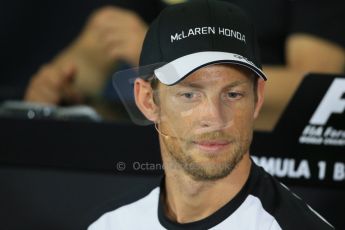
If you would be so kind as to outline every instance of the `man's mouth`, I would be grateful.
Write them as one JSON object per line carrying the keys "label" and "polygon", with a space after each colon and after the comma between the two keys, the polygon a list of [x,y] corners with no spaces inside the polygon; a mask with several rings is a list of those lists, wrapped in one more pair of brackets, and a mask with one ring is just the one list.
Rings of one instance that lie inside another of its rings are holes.
{"label": "man's mouth", "polygon": [[203,140],[201,141],[193,141],[193,145],[194,144],[200,149],[204,151],[210,151],[212,152],[219,151],[227,147],[230,143],[230,141],[226,140]]}

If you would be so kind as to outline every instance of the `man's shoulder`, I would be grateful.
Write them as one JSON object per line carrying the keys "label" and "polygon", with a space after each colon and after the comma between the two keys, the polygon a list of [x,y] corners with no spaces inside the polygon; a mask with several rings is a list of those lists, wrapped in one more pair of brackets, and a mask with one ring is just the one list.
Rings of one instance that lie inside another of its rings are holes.
{"label": "man's shoulder", "polygon": [[160,188],[156,187],[147,195],[133,202],[126,204],[111,211],[105,213],[89,226],[88,230],[98,230],[113,229],[116,225],[116,229],[127,229],[132,226],[134,228],[145,225],[150,226],[153,222],[158,221],[157,214],[158,204],[159,200]]}
{"label": "man's shoulder", "polygon": [[282,229],[334,229],[332,225],[327,222],[323,217],[314,210],[303,200],[297,195],[291,191],[288,187],[281,183],[261,168],[259,168],[261,176],[259,186],[253,190],[253,196],[257,197],[261,202],[264,209],[277,220]]}
{"label": "man's shoulder", "polygon": [[281,183],[279,183],[281,190],[281,198],[282,196],[281,202],[278,206],[275,212],[276,217],[278,221],[283,226],[288,226],[292,229],[300,228],[307,229],[316,229],[314,230],[323,229],[334,229],[334,227],[324,218],[316,211],[309,206],[304,200],[290,190],[288,187]]}

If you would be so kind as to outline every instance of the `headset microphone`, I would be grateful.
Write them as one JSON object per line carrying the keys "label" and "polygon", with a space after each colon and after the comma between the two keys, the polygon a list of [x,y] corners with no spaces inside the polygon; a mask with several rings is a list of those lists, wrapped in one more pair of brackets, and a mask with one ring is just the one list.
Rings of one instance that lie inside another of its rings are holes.
{"label": "headset microphone", "polygon": [[159,130],[157,124],[159,123],[154,123],[155,128],[160,135],[166,138],[169,138],[172,137],[163,133]]}

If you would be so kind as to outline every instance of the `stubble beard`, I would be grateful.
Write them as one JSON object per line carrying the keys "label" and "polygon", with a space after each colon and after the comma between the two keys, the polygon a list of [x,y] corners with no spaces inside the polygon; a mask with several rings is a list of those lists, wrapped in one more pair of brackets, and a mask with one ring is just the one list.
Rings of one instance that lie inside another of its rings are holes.
{"label": "stubble beard", "polygon": [[173,141],[176,143],[168,143],[168,141],[164,139],[163,141],[165,145],[169,155],[173,162],[178,164],[182,169],[196,181],[213,181],[221,179],[229,175],[243,158],[243,157],[249,150],[250,144],[252,140],[252,133],[242,138],[241,137],[231,140],[231,148],[226,153],[225,159],[221,162],[213,162],[211,156],[209,162],[203,164],[196,161],[191,154],[188,154],[188,150],[185,152],[181,146],[187,140],[181,139],[170,140]]}

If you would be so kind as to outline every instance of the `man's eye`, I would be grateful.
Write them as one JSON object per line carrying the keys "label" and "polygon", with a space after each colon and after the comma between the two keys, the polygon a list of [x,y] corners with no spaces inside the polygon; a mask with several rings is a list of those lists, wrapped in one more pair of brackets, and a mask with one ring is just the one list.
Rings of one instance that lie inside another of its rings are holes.
{"label": "man's eye", "polygon": [[198,99],[200,96],[200,94],[196,92],[182,92],[178,94],[178,97],[185,102],[192,102],[196,100],[198,100]]}
{"label": "man's eye", "polygon": [[243,95],[241,93],[235,92],[228,92],[227,94],[227,98],[230,99],[238,99],[242,97]]}
{"label": "man's eye", "polygon": [[193,99],[195,96],[196,95],[192,92],[189,92],[181,94],[181,96],[187,99]]}

